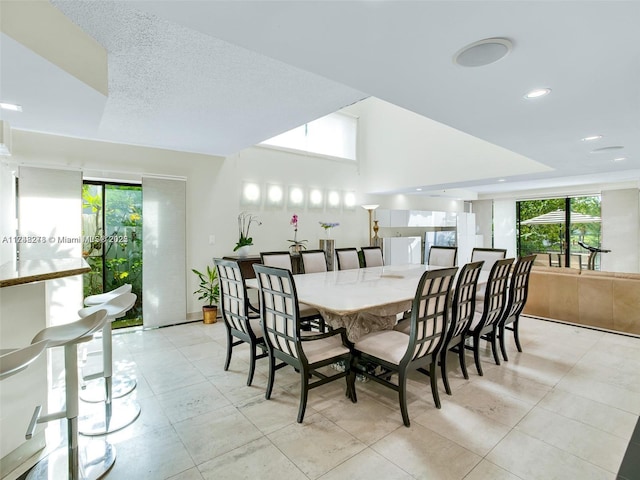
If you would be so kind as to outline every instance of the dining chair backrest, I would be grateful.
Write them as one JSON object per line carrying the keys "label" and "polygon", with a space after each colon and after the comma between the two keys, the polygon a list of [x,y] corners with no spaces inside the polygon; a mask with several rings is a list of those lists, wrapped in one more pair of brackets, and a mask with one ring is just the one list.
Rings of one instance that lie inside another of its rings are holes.
{"label": "dining chair backrest", "polygon": [[455,289],[453,295],[450,330],[448,337],[453,338],[465,334],[474,316],[477,286],[478,281],[483,263],[483,261],[465,264],[462,268],[458,276]]}
{"label": "dining chair backrest", "polygon": [[441,246],[431,246],[429,252],[427,263],[429,265],[443,266],[445,267],[456,266],[457,262],[457,247]]}
{"label": "dining chair backrest", "polygon": [[506,307],[507,297],[507,289],[509,278],[509,273],[514,260],[513,258],[496,261],[492,267],[489,275],[484,294],[484,299],[482,311],[482,318],[480,321],[480,328],[483,329],[488,326],[493,325],[501,319]]}
{"label": "dining chair backrest", "polygon": [[269,349],[275,357],[290,361],[295,360],[307,362],[300,344],[300,313],[294,281],[290,270],[255,264],[254,268],[260,292],[260,301],[264,335]]}
{"label": "dining chair backrest", "polygon": [[474,248],[472,251],[471,262],[484,261],[482,269],[486,271],[490,271],[496,261],[500,260],[505,259],[507,250],[505,249],[483,248]]}
{"label": "dining chair backrest", "polygon": [[261,260],[263,265],[272,267],[289,269],[287,270],[292,271],[292,265],[291,256],[288,251],[274,251],[270,252],[260,252]]}
{"label": "dining chair backrest", "polygon": [[406,365],[428,355],[435,353],[439,350],[444,339],[448,321],[448,307],[452,284],[458,267],[426,271],[420,279],[412,305],[410,322],[411,322],[410,338],[408,347],[400,365]]}
{"label": "dining chair backrest", "polygon": [[218,271],[219,287],[223,319],[229,328],[243,332],[249,336],[250,327],[247,325],[249,318],[249,305],[244,277],[238,262],[234,260],[214,259],[214,263]]}
{"label": "dining chair backrest", "polygon": [[514,316],[519,316],[525,305],[528,293],[528,284],[531,270],[535,260],[536,255],[528,255],[530,256],[520,257],[514,265],[509,284],[507,305],[505,309],[504,319]]}
{"label": "dining chair backrest", "polygon": [[338,270],[342,270],[355,269],[360,268],[360,264],[357,249],[354,247],[350,248],[339,248],[334,251],[336,251]]}
{"label": "dining chair backrest", "polygon": [[325,253],[323,250],[305,250],[301,252],[301,256],[303,265],[304,273],[310,273],[327,272],[327,263]]}
{"label": "dining chair backrest", "polygon": [[363,261],[365,267],[371,267],[384,266],[384,262],[383,258],[382,249],[378,246],[371,246],[367,247],[360,247],[363,255]]}

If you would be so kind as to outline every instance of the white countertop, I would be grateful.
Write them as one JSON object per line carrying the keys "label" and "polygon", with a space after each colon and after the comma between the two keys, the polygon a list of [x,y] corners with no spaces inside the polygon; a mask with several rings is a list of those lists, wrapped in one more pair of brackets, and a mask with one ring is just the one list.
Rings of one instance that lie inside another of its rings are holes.
{"label": "white countertop", "polygon": [[66,258],[60,259],[23,260],[16,262],[6,262],[0,266],[0,288],[47,280],[81,274],[88,272],[91,270],[87,262],[82,258]]}

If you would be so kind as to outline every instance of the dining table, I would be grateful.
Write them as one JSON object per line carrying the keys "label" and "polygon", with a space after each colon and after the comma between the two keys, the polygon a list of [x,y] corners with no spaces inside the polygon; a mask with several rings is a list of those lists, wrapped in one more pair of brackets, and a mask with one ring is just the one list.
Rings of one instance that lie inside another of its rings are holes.
{"label": "dining table", "polygon": [[[410,310],[420,278],[425,271],[436,270],[449,267],[419,264],[408,264],[363,268],[294,275],[294,281],[299,302],[316,308],[332,328],[345,327],[349,341],[355,342],[363,335],[375,331],[393,328],[397,322],[399,314]],[[258,288],[257,279],[246,279],[247,288]],[[479,284],[487,280],[488,272],[479,278]]]}

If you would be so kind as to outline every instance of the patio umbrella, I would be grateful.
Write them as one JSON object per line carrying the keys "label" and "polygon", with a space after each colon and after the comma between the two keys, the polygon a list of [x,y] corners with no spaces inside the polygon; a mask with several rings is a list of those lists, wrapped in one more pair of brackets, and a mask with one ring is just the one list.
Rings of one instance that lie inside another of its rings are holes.
{"label": "patio umbrella", "polygon": [[[520,222],[521,225],[552,224],[561,224],[565,223],[565,211],[560,209],[555,211],[549,212]],[[593,216],[576,212],[571,212],[571,223],[600,223],[602,218]]]}

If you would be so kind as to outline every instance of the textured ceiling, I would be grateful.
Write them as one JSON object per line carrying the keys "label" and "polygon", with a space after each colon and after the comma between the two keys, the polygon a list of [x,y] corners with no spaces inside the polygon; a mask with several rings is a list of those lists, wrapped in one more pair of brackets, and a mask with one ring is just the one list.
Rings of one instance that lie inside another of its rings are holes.
{"label": "textured ceiling", "polygon": [[[453,182],[431,188],[462,187],[485,191],[516,188],[517,181],[531,189],[540,180],[560,186],[578,182],[640,180],[640,6],[640,2],[626,1],[514,1],[510,2],[410,1],[99,1],[55,0],[51,3],[102,45],[108,52],[109,94],[106,99],[7,37],[2,36],[2,97],[24,98],[24,114],[2,114],[17,128],[202,153],[226,155],[372,95],[552,167],[554,171],[510,178],[502,185],[485,185],[487,180]],[[515,47],[505,59],[486,67],[466,68],[452,64],[452,55],[466,44],[492,36],[508,37]],[[522,99],[525,92],[534,87],[552,87],[551,95],[533,102]],[[593,148],[624,144],[615,156],[628,157],[624,162],[613,162],[614,155],[589,153]],[[601,133],[605,138],[594,143],[580,142],[581,137]],[[429,186],[416,179],[416,185],[398,185],[398,189]]]}

